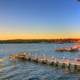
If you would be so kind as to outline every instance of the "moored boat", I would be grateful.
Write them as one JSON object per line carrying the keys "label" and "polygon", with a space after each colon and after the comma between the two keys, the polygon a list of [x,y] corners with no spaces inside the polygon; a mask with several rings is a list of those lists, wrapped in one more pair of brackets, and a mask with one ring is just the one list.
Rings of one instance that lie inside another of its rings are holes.
{"label": "moored boat", "polygon": [[63,47],[65,48],[60,48],[56,49],[56,51],[63,52],[74,52],[79,51],[79,48],[73,47]]}

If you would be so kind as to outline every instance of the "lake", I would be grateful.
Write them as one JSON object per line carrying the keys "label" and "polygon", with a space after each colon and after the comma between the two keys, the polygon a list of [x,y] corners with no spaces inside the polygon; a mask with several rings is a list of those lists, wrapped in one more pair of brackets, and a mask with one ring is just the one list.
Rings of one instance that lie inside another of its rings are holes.
{"label": "lake", "polygon": [[[27,62],[18,62],[14,63],[9,61],[10,60],[5,60],[7,61],[0,61],[0,80],[80,80],[80,73],[69,72],[68,70],[64,69],[58,69],[52,66],[39,64],[31,62],[25,61]],[[0,44],[0,58],[8,57],[10,54],[14,54],[19,52],[23,52],[24,51],[32,53],[34,55],[44,55],[44,54],[48,56],[54,56],[58,58],[63,58],[63,57],[67,58],[72,59],[79,57],[80,57],[80,52],[56,52],[55,49],[58,48],[69,46],[69,47],[75,45],[75,43],[68,43],[62,44],[46,43],[27,43],[25,44]]]}

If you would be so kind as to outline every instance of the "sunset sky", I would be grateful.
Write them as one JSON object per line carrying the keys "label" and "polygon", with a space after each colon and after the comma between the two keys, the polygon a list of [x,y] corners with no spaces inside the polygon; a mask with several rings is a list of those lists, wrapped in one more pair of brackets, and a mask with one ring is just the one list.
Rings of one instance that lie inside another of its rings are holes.
{"label": "sunset sky", "polygon": [[80,2],[77,1],[79,0],[0,0],[0,39],[40,39],[44,38],[48,39],[55,38],[80,38]]}

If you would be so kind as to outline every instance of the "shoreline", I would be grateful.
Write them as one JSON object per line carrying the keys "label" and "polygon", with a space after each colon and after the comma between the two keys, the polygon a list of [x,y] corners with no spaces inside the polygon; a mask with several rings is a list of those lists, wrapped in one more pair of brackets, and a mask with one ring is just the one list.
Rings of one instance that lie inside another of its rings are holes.
{"label": "shoreline", "polygon": [[80,43],[80,39],[13,39],[11,40],[0,40],[0,44],[7,43],[57,43],[61,44],[66,43]]}

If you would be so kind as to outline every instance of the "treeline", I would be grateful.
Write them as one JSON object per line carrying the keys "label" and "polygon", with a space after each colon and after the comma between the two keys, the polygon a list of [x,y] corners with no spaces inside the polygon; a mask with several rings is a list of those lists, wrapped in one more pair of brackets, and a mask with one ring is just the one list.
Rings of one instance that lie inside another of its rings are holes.
{"label": "treeline", "polygon": [[0,43],[73,43],[80,42],[80,39],[31,39],[25,40],[27,39],[15,39],[13,40],[0,40]]}

